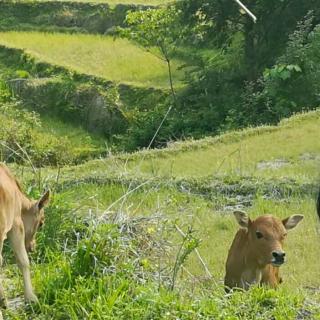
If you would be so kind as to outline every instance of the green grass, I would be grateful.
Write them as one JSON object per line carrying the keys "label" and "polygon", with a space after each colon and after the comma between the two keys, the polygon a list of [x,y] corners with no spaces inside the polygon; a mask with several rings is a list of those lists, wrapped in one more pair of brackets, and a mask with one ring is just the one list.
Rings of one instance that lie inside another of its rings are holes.
{"label": "green grass", "polygon": [[[254,319],[259,312],[261,319],[270,319],[271,315],[276,315],[275,319],[294,319],[298,311],[304,308],[311,311],[311,305],[318,306],[320,297],[316,292],[320,287],[320,281],[318,275],[318,262],[319,252],[316,215],[314,211],[314,200],[310,198],[291,197],[285,201],[267,200],[258,196],[254,199],[252,207],[248,210],[252,218],[265,213],[271,213],[282,218],[295,213],[303,213],[306,217],[297,229],[291,231],[286,242],[287,263],[280,269],[284,282],[278,290],[253,289],[246,293],[237,294],[230,298],[224,296],[221,286],[228,249],[238,227],[232,215],[220,208],[223,203],[228,203],[228,199],[218,195],[215,199],[208,200],[200,196],[179,192],[173,188],[145,187],[132,194],[108,210],[109,217],[115,215],[136,217],[158,215],[164,215],[165,219],[159,221],[167,227],[155,224],[150,229],[148,220],[144,225],[145,230],[133,237],[146,236],[150,232],[155,235],[155,239],[167,240],[172,245],[171,258],[175,256],[181,237],[172,227],[175,223],[185,232],[190,225],[195,229],[195,236],[201,240],[199,251],[213,276],[213,282],[207,279],[203,268],[195,254],[191,254],[185,266],[185,270],[179,273],[176,291],[171,293],[164,289],[159,292],[149,280],[141,286],[132,278],[133,261],[126,250],[135,250],[138,240],[133,238],[133,243],[127,247],[128,241],[125,235],[126,247],[118,246],[116,235],[109,236],[106,230],[98,236],[100,246],[114,259],[113,263],[119,266],[115,273],[100,274],[92,277],[88,274],[76,277],[75,258],[80,269],[77,256],[85,242],[87,250],[94,239],[79,217],[86,217],[90,214],[90,221],[94,221],[127,191],[127,186],[119,184],[98,184],[86,182],[64,187],[56,195],[47,214],[47,224],[39,236],[39,252],[32,257],[36,263],[32,266],[34,282],[42,304],[34,311],[21,309],[7,312],[8,319],[27,319],[30,314],[36,319],[48,318],[64,319],[67,313],[70,319],[76,319],[87,314],[89,319],[105,319],[142,318],[151,313],[154,319],[174,319],[178,316],[183,319],[199,319],[200,314],[205,315],[204,319],[210,319],[214,314],[216,319]],[[10,286],[10,296],[14,297],[22,290],[21,277],[10,265],[5,268],[7,276],[15,284]],[[149,266],[157,263],[149,252],[140,256],[147,275]],[[88,232],[87,236],[82,235],[82,242],[75,248],[73,229],[78,233]],[[110,248],[100,245],[106,236],[115,248]],[[105,259],[91,246],[97,256],[94,265],[100,264],[99,259]],[[56,242],[63,247],[64,251],[53,249]],[[319,310],[312,316],[315,320],[319,315]],[[303,302],[306,298],[308,305],[303,308]],[[239,317],[234,318],[234,313],[239,313]],[[163,257],[162,264],[167,260]],[[173,259],[169,265],[173,266]]]}
{"label": "green grass", "polygon": [[[276,179],[285,181],[290,178],[300,183],[309,182],[313,183],[319,177],[320,157],[320,142],[319,138],[320,110],[299,115],[283,121],[278,127],[265,127],[229,133],[220,137],[176,144],[166,150],[162,150],[138,153],[131,155],[124,155],[105,160],[96,160],[77,167],[63,168],[64,179],[68,182],[90,177],[104,180],[114,176],[120,179],[137,179],[137,184],[141,178],[156,178],[160,185],[169,185],[171,178],[197,179],[202,178],[215,178],[220,175],[237,176],[241,175],[255,178],[258,182],[267,179]],[[227,248],[237,227],[233,218],[216,212],[223,204],[238,203],[233,199],[214,202],[161,189],[156,193],[162,203],[176,203],[176,209],[165,209],[173,214],[177,212],[183,213],[184,224],[186,216],[191,217],[189,222],[200,232],[203,243],[200,249],[208,260],[210,266],[221,279]],[[306,285],[310,285],[316,278],[317,262],[313,259],[318,253],[313,199],[292,198],[286,202],[268,201],[258,197],[250,210],[254,215],[270,212],[282,217],[295,213],[302,213],[307,215],[303,225],[293,232],[288,241],[288,248],[293,252],[290,260],[295,261],[283,269],[289,274],[298,274]],[[140,203],[140,196],[146,202],[155,206],[157,202],[154,189],[157,184],[152,182],[147,192],[138,190],[135,194]],[[273,161],[277,159],[283,159],[288,161],[285,167],[266,169],[258,169],[257,165],[263,161]],[[137,203],[132,202],[132,195],[128,199],[129,212],[134,213],[147,214],[156,210],[156,208],[134,209]],[[114,201],[127,191],[127,186],[120,192],[111,192],[118,196],[102,204],[102,208],[108,207],[110,202]],[[99,185],[94,188],[94,194],[109,194]],[[224,245],[215,247],[215,256],[210,253],[212,243],[220,243]],[[76,192],[80,198],[88,198],[92,193],[87,190],[86,196],[82,197],[81,192]],[[305,242],[312,252],[309,257],[304,249]],[[198,268],[195,261],[191,271],[199,272]],[[310,272],[304,274],[305,263],[310,267]],[[291,279],[288,284],[295,285],[295,280]],[[303,242],[300,241],[302,235],[307,235]],[[102,199],[98,195],[96,199]]]}
{"label": "green grass", "polygon": [[[61,1],[79,2],[92,3],[106,3],[112,5],[125,4],[144,5],[148,5],[146,6],[153,5],[161,5],[173,2],[172,0],[58,0]],[[40,2],[43,1],[56,1],[54,0],[35,0]]]}
{"label": "green grass", "polygon": [[1,161],[11,161],[14,159],[19,162],[29,163],[28,157],[35,166],[52,165],[83,162],[85,160],[91,159],[100,155],[105,151],[104,141],[94,135],[90,134],[80,127],[62,122],[56,119],[43,117],[42,119],[33,112],[22,110],[14,104],[2,104],[0,101],[0,120],[2,124],[0,131],[0,157]]}
{"label": "green grass", "polygon": [[[78,72],[101,77],[114,82],[150,87],[169,87],[166,63],[152,54],[147,52],[124,39],[119,39],[115,40],[111,37],[95,35],[76,35],[53,33],[25,32],[2,32],[0,35],[0,43],[9,47],[20,48],[24,49],[39,60],[69,68]],[[176,69],[179,64],[176,60],[174,63],[174,77],[177,84],[182,74]]]}
{"label": "green grass", "polygon": [[[65,168],[65,176],[67,180],[79,178],[94,177],[104,178],[108,177],[156,179],[162,179],[170,181],[170,179],[205,180],[209,181],[226,177],[251,177],[255,179],[265,179],[286,180],[290,178],[300,182],[307,183],[312,182],[319,177],[320,157],[320,142],[319,138],[320,110],[298,115],[281,122],[279,126],[266,126],[227,133],[220,136],[207,138],[200,140],[180,142],[163,149],[137,152],[132,154],[125,154],[117,155],[104,159],[90,161],[79,167]],[[284,161],[283,165],[278,168],[276,164],[278,160]]]}
{"label": "green grass", "polygon": [[[46,226],[39,236],[39,252],[33,255],[33,280],[42,304],[36,309],[9,310],[6,315],[10,319],[28,319],[31,314],[34,319],[71,319],[85,318],[90,319],[237,319],[295,319],[311,312],[310,319],[320,319],[319,238],[319,224],[315,211],[315,201],[311,191],[284,195],[252,193],[245,208],[252,218],[268,213],[284,218],[293,214],[304,214],[305,218],[296,229],[290,231],[285,246],[288,262],[280,269],[284,282],[277,291],[256,287],[245,293],[239,292],[227,298],[223,293],[222,284],[227,253],[238,227],[232,213],[232,206],[241,203],[241,186],[232,193],[210,193],[181,190],[168,177],[184,177],[186,182],[196,180],[201,184],[201,177],[207,178],[211,166],[221,167],[221,173],[236,179],[240,173],[248,175],[246,179],[255,178],[258,184],[265,179],[276,178],[285,180],[289,177],[297,181],[299,186],[306,182],[315,182],[319,160],[300,160],[300,154],[320,155],[318,136],[320,111],[296,116],[284,122],[278,127],[265,127],[230,133],[219,137],[175,144],[166,150],[143,152],[130,155],[113,156],[108,159],[91,161],[79,166],[64,167],[59,171],[53,168],[42,169],[40,185],[50,185],[55,194],[47,214]],[[157,273],[159,260],[170,275],[182,238],[173,225],[177,225],[186,232],[189,226],[193,227],[195,237],[201,239],[199,251],[213,276],[213,280],[209,280],[196,254],[192,252],[179,273],[176,289],[172,292],[167,289],[165,280],[159,288]],[[290,170],[280,169],[256,170],[257,163],[278,158],[291,160],[296,165]],[[5,269],[9,294],[14,298],[21,290],[21,278],[9,264]],[[37,194],[38,183],[29,173],[27,168],[12,166],[16,173],[20,176],[31,194]],[[240,144],[247,147],[242,149],[242,164],[243,172],[239,172],[237,158],[233,165],[220,163]],[[111,221],[116,221],[134,231],[120,238]],[[157,244],[164,241],[171,248],[166,254],[156,255]],[[101,228],[94,223],[105,213],[110,221]],[[129,219],[147,217],[139,227]],[[146,177],[155,179],[148,184],[140,185]],[[176,161],[176,167],[164,168],[171,161]],[[220,184],[231,183],[222,179]],[[89,259],[93,254],[94,260]]]}
{"label": "green grass", "polygon": [[[156,213],[159,209],[184,228],[188,225],[193,225],[197,232],[197,236],[203,240],[200,250],[216,278],[221,280],[224,274],[224,265],[226,258],[227,250],[238,227],[234,218],[227,209],[222,208],[234,201],[227,197],[219,196],[210,200],[195,195],[182,193],[172,188],[145,187],[128,196],[125,200],[112,207],[112,212],[121,210],[126,214],[132,216],[146,216]],[[313,198],[292,197],[286,201],[267,200],[258,195],[248,213],[253,218],[262,214],[270,213],[282,218],[286,217],[292,214],[305,214],[305,219],[297,229],[290,232],[287,243],[289,263],[285,266],[284,271],[290,280],[287,284],[291,289],[298,284],[294,283],[293,274],[300,284],[320,286],[320,279],[317,279],[318,262],[315,258],[320,252],[317,243],[317,224]],[[65,195],[67,203],[82,204],[81,212],[85,214],[90,207],[98,217],[107,208],[128,191],[126,186],[115,184],[101,185],[93,183],[71,187]],[[204,273],[198,260],[194,259],[190,270],[199,276]],[[214,255],[212,251],[212,243],[216,243]],[[302,272],[307,264],[310,272]],[[304,250],[307,246],[308,251]]]}
{"label": "green grass", "polygon": [[[238,228],[235,218],[228,209],[222,209],[235,200],[220,196],[210,200],[197,195],[182,193],[173,188],[153,187],[146,186],[127,196],[124,200],[117,203],[111,208],[109,214],[117,212],[133,217],[150,216],[159,212],[166,215],[172,223],[177,223],[184,231],[191,224],[196,231],[197,237],[201,239],[200,253],[207,263],[216,281],[221,282],[224,276],[224,267],[229,247]],[[281,268],[284,281],[284,286],[291,290],[306,287],[320,287],[320,280],[318,276],[318,257],[320,253],[318,243],[317,224],[314,199],[307,197],[291,197],[285,201],[272,199],[268,200],[258,196],[253,201],[252,207],[248,210],[249,214],[253,219],[259,215],[271,213],[281,218],[285,218],[293,214],[302,214],[306,217],[298,227],[290,232],[286,244],[288,263]],[[78,214],[87,215],[90,209],[93,216],[99,217],[109,207],[125,194],[128,190],[127,186],[119,184],[110,184],[80,183],[67,189],[58,197],[73,207],[80,207]],[[191,273],[198,277],[204,276],[204,270],[196,255],[192,255],[187,267]],[[170,237],[177,242],[181,241],[181,237],[177,232],[173,232]],[[309,272],[304,272],[307,265]]]}
{"label": "green grass", "polygon": [[56,118],[52,117],[47,117],[43,115],[41,118],[41,126],[40,131],[43,133],[48,133],[55,136],[59,136],[66,137],[70,142],[75,149],[81,149],[85,145],[89,145],[93,147],[100,148],[105,147],[105,141],[99,136],[89,133],[81,127],[64,122]]}
{"label": "green grass", "polygon": [[[157,151],[150,151],[144,160],[142,156],[138,157],[127,167],[135,170],[138,163],[142,173],[151,176],[188,178],[211,177],[228,174],[269,178],[284,178],[292,177],[302,180],[309,180],[319,175],[320,157],[320,141],[319,137],[320,119],[320,110],[295,116],[287,120],[282,121],[278,127],[263,127],[236,132],[232,132],[221,136],[197,141],[174,144],[171,148]],[[277,160],[284,160],[283,166],[277,167],[276,165]]]}

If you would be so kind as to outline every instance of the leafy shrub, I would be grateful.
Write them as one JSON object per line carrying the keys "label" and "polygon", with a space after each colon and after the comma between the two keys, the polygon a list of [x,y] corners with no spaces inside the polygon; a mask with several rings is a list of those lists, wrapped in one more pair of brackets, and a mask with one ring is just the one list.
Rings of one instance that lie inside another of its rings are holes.
{"label": "leafy shrub", "polygon": [[[128,111],[126,115],[129,123],[129,127],[126,133],[122,135],[118,136],[119,142],[125,150],[130,151],[136,150],[138,148],[142,148],[147,147],[151,143],[156,132],[162,121],[169,106],[167,104],[163,104],[159,103],[151,110],[143,110],[133,109]],[[151,147],[163,147],[171,136],[170,128],[167,121],[162,127],[159,133],[156,138],[151,145]]]}
{"label": "leafy shrub", "polygon": [[290,36],[285,53],[277,59],[276,64],[271,68],[265,69],[263,76],[256,81],[247,83],[246,88],[242,96],[242,102],[236,112],[229,112],[229,120],[234,123],[234,127],[238,125],[256,125],[264,123],[276,123],[282,119],[300,111],[316,108],[319,104],[320,61],[319,57],[316,53],[320,47],[320,26],[313,27],[313,18],[310,13],[303,21],[299,23],[296,31]]}
{"label": "leafy shrub", "polygon": [[80,149],[74,146],[70,140],[64,136],[56,136],[50,133],[46,133],[42,128],[39,116],[35,113],[22,109],[19,103],[15,102],[0,103],[0,121],[2,124],[0,127],[0,149],[1,161],[5,161],[9,162],[14,161],[19,163],[30,164],[30,161],[34,166],[55,165],[60,165],[73,163],[82,161],[93,156],[97,156],[102,152],[97,147],[85,145]]}

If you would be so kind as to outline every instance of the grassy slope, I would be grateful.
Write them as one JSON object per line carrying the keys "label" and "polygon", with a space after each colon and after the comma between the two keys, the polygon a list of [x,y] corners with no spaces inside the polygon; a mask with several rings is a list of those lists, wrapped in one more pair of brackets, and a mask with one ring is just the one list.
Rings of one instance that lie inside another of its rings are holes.
{"label": "grassy slope", "polygon": [[[199,250],[216,280],[221,284],[224,274],[224,269],[228,248],[238,227],[229,209],[223,209],[229,205],[237,204],[241,201],[233,198],[218,196],[209,200],[198,195],[178,192],[175,188],[155,186],[145,186],[111,207],[110,212],[119,212],[133,216],[148,216],[157,213],[167,215],[170,221],[174,221],[185,231],[190,224],[196,230],[196,234],[202,241]],[[318,243],[317,224],[313,199],[306,197],[292,197],[285,200],[266,199],[258,195],[252,202],[252,206],[248,210],[252,218],[262,214],[270,213],[283,218],[295,213],[304,214],[306,218],[297,229],[290,232],[286,244],[288,262],[282,269],[282,273],[285,280],[284,286],[292,290],[297,288],[302,289],[307,286],[320,287],[320,280],[318,276],[318,258],[320,254]],[[123,196],[130,189],[125,185],[104,185],[92,183],[80,183],[66,189],[64,196],[64,200],[76,207],[81,204],[81,211],[85,216],[91,209],[98,217],[107,208]],[[192,255],[187,267],[192,274],[200,277],[204,275],[204,271],[196,256]],[[173,232],[170,239],[179,242],[181,237]],[[308,265],[308,272],[304,271]]]}
{"label": "grassy slope", "polygon": [[[43,61],[70,68],[79,72],[102,77],[115,82],[154,87],[168,87],[167,67],[164,61],[132,44],[128,40],[119,39],[115,41],[112,37],[108,37],[95,35],[86,35],[50,34],[34,32],[2,32],[0,35],[0,43],[10,47],[22,48]],[[175,68],[179,65],[176,61],[174,64],[174,76],[177,81],[181,75]]]}
{"label": "grassy slope", "polygon": [[[191,179],[208,176],[214,178],[216,174],[241,175],[254,176],[258,179],[271,178],[283,179],[290,178],[303,182],[314,182],[315,178],[319,176],[320,160],[320,142],[319,138],[320,110],[302,115],[298,115],[281,123],[279,127],[265,127],[227,134],[217,138],[209,138],[202,141],[187,142],[175,145],[168,150],[150,151],[142,162],[143,154],[138,153],[127,158],[134,160],[127,162],[117,158],[90,162],[78,168],[65,169],[64,174],[68,181],[82,177],[93,176],[101,178],[113,175],[124,177],[128,175],[132,177],[147,176],[167,179],[173,177]],[[287,276],[291,277],[290,286],[294,286],[298,283],[303,284],[320,283],[316,278],[318,263],[315,257],[320,254],[317,244],[317,238],[315,225],[314,204],[312,199],[293,198],[288,202],[266,200],[258,197],[253,204],[253,208],[249,210],[254,215],[270,212],[283,217],[295,213],[306,213],[306,219],[301,227],[297,231],[293,231],[289,238],[290,264],[284,268]],[[238,203],[234,200],[218,199],[212,202],[194,197],[183,196],[178,193],[174,195],[167,195],[167,199],[176,203],[182,203],[174,209],[190,217],[201,235],[203,242],[201,250],[208,260],[210,266],[220,278],[223,274],[223,268],[227,247],[231,240],[236,228],[233,218],[214,213],[221,208],[220,201],[225,204]],[[257,164],[262,161],[271,161],[275,159],[282,159],[290,161],[287,165],[281,168],[267,169],[257,169]],[[212,254],[212,243],[220,243],[215,250]],[[311,256],[304,251],[306,245],[312,253]],[[309,273],[304,272],[305,264],[309,265]],[[237,151],[241,148],[241,163]],[[105,203],[102,207],[108,206],[112,201]],[[301,235],[307,235],[302,242]]]}
{"label": "grassy slope", "polygon": [[[19,107],[10,105],[9,109],[7,109],[9,105],[0,111],[0,119],[1,125],[0,136],[1,148],[7,148],[3,144],[7,145],[7,143],[12,144],[12,138],[17,142],[29,144],[22,139],[28,139],[30,134],[32,138],[32,145],[36,152],[35,159],[39,156],[38,160],[32,159],[36,162],[41,158],[40,153],[48,153],[53,155],[59,153],[58,149],[66,148],[68,152],[60,155],[62,159],[79,162],[89,158],[92,159],[105,152],[105,140],[95,134],[90,133],[83,128],[74,124],[67,123],[55,118],[37,114],[35,123],[29,126],[25,119],[35,116],[33,111],[21,109],[21,103]],[[0,62],[0,71],[1,75],[6,75],[9,71],[7,67]],[[0,94],[9,94],[7,87],[0,89]],[[20,132],[25,125],[29,132]],[[0,101],[0,109],[6,105]],[[1,161],[7,160],[1,153]],[[0,76],[0,86],[3,84]],[[13,129],[17,126],[17,130]]]}
{"label": "grassy slope", "polygon": [[42,133],[50,134],[56,137],[66,137],[73,147],[75,153],[80,150],[85,146],[89,148],[97,148],[101,150],[105,149],[105,141],[100,136],[96,135],[90,133],[84,129],[82,127],[63,122],[61,120],[50,117],[41,116],[41,127],[39,131]]}
{"label": "grassy slope", "polygon": [[[155,173],[161,176],[188,177],[215,176],[219,174],[232,174],[265,177],[292,177],[304,179],[315,178],[318,168],[320,149],[319,129],[320,125],[320,110],[308,114],[296,116],[288,121],[283,121],[278,128],[267,127],[226,134],[219,138],[210,138],[204,141],[194,142],[190,144],[186,143],[183,152],[170,154],[170,152],[162,157],[155,157],[152,161],[146,160],[142,163],[142,172],[149,174]],[[277,160],[284,160],[288,162],[279,168],[269,168]],[[263,162],[270,162],[270,165],[263,166]]]}
{"label": "grassy slope", "polygon": [[[258,179],[276,178],[279,180],[289,178],[302,182],[313,182],[318,175],[320,164],[320,142],[318,138],[320,121],[320,110],[296,116],[281,123],[279,127],[266,127],[231,133],[215,138],[208,138],[204,140],[176,144],[166,150],[144,152],[131,155],[91,161],[76,167],[62,168],[60,180],[74,185],[68,200],[83,204],[85,208],[96,207],[102,210],[122,196],[128,189],[127,183],[109,196],[109,187],[101,185],[101,181],[114,177],[118,178],[120,182],[129,177],[138,181],[143,177],[157,178],[157,183],[147,185],[120,203],[132,214],[147,214],[155,211],[159,198],[160,204],[173,203],[168,206],[164,205],[167,211],[174,215],[179,212],[178,217],[183,213],[182,223],[186,223],[185,216],[189,217],[203,238],[203,244],[201,248],[210,266],[218,276],[222,276],[226,250],[236,229],[236,225],[232,217],[224,215],[223,206],[237,204],[240,200],[217,195],[210,201],[192,194],[184,194],[164,187],[172,177],[188,179],[203,178],[212,179],[218,171],[220,175],[237,176],[241,174],[249,177],[254,176]],[[292,253],[290,259],[294,261],[286,267],[288,275],[296,269],[295,275],[300,283],[315,281],[317,262],[314,258],[319,249],[314,244],[316,240],[315,218],[313,210],[313,200],[308,198],[293,198],[288,202],[268,200],[258,196],[253,202],[253,207],[249,210],[254,215],[269,212],[274,213],[283,217],[295,212],[306,214],[306,220],[297,231],[293,231],[289,241],[292,252],[296,251],[298,254]],[[257,162],[285,158],[291,162],[282,168],[257,170]],[[239,154],[233,152],[241,147],[241,173],[239,169]],[[308,257],[304,249],[306,242],[313,254]],[[310,267],[310,273],[303,273],[305,261]],[[90,179],[94,182],[80,186],[82,180]],[[212,251],[212,243],[221,243],[215,249],[214,255]],[[310,155],[311,159],[301,160],[300,155]],[[55,180],[55,169],[48,172]],[[302,243],[300,239],[303,234],[308,235]],[[304,255],[306,260],[299,259],[299,254]],[[94,194],[94,200],[87,201]]]}
{"label": "grassy slope", "polygon": [[[216,137],[211,137],[196,141],[190,141],[175,143],[166,149],[152,150],[112,157],[105,160],[98,160],[87,163],[76,171],[78,178],[88,176],[88,172],[99,177],[108,176],[158,178],[196,179],[200,178],[211,179],[221,176],[245,176],[258,178],[292,178],[301,182],[309,182],[314,180],[319,174],[320,142],[319,138],[320,110],[298,115],[281,122],[279,126],[267,126],[229,133]],[[277,168],[277,160],[282,160],[285,162]],[[66,176],[75,170],[66,168]]]}
{"label": "grassy slope", "polygon": [[[320,166],[320,160],[299,161],[299,155],[307,152],[316,156],[320,155],[318,137],[319,119],[320,111],[296,116],[277,127],[252,129],[237,133],[230,133],[221,137],[177,144],[166,150],[137,153],[133,155],[110,158],[106,160],[92,161],[80,166],[63,168],[59,171],[54,169],[42,170],[43,184],[48,185],[57,190],[51,205],[51,219],[63,209],[62,220],[71,209],[72,215],[87,216],[90,211],[91,216],[99,216],[108,208],[109,216],[116,213],[126,216],[149,216],[154,214],[167,216],[169,225],[176,223],[185,231],[190,224],[196,231],[196,235],[202,240],[199,250],[214,277],[213,283],[203,278],[205,271],[193,253],[185,266],[192,275],[182,272],[178,285],[181,296],[178,301],[185,306],[171,306],[173,297],[168,297],[164,305],[173,312],[179,308],[191,310],[188,298],[182,299],[184,295],[195,297],[204,304],[201,312],[208,312],[213,316],[215,304],[220,305],[216,311],[221,319],[236,319],[232,315],[239,310],[240,305],[247,310],[241,312],[243,320],[251,318],[261,306],[264,310],[261,319],[270,319],[272,314],[278,319],[295,319],[299,307],[292,307],[293,301],[298,301],[291,294],[298,295],[299,299],[307,298],[308,310],[320,302],[320,287],[318,258],[320,254],[314,199],[308,195],[279,197],[275,194],[267,198],[263,195],[253,194],[246,205],[251,217],[266,213],[272,213],[280,217],[286,217],[294,213],[303,213],[306,217],[296,230],[291,231],[286,242],[288,261],[281,269],[284,280],[283,289],[276,293],[260,291],[241,295],[232,303],[219,292],[224,273],[224,266],[228,248],[238,227],[231,214],[232,206],[241,203],[244,199],[230,195],[215,193],[208,198],[201,193],[183,192],[170,183],[166,172],[157,169],[156,164],[164,168],[172,161],[176,161],[176,168],[181,167],[179,171],[169,172],[191,179],[210,174],[208,167],[219,166],[224,157],[236,148],[240,142],[247,147],[243,149],[242,167],[249,171],[243,173],[259,176],[258,171],[253,169],[261,159],[287,158],[297,163],[291,170],[284,172],[282,168],[260,174],[259,180],[271,176],[290,177],[299,180],[314,181],[316,169]],[[64,289],[61,296],[52,301],[47,296],[54,288],[55,278],[59,276],[61,271],[56,271],[55,262],[34,265],[34,281],[42,303],[41,313],[48,316],[57,310],[72,310],[76,313],[82,313],[68,299],[75,294],[83,300],[91,282],[83,282],[83,289],[79,283],[76,294]],[[142,186],[124,197],[128,190],[133,190],[141,180],[141,174],[152,175],[155,171],[159,177],[158,183]],[[182,237],[172,229],[169,233],[160,237],[167,237],[170,242],[179,243]],[[27,174],[27,170],[16,167],[16,173],[30,186],[32,182]],[[220,172],[236,176],[240,174],[235,167],[227,165]],[[20,310],[11,314],[10,319],[24,319]],[[214,304],[204,302],[209,296],[211,291],[215,293]],[[129,186],[125,180],[127,174],[136,180],[135,184]],[[153,291],[148,291],[146,298],[148,302],[156,299]],[[101,316],[102,308],[90,312],[92,318]],[[182,319],[199,319],[188,311]],[[271,296],[271,304],[262,305],[266,294]],[[140,310],[136,304],[130,308],[131,315]],[[143,172],[138,172],[141,157],[145,157],[142,168]],[[120,182],[108,182],[108,178],[116,176]],[[60,228],[65,228],[62,221],[55,231],[61,234]],[[111,309],[109,316],[117,318],[115,309]],[[118,305],[127,294],[124,290],[122,298],[117,298]],[[146,310],[141,309],[142,315],[154,305],[153,301]],[[154,168],[153,173],[148,169],[152,161]],[[316,320],[319,315],[319,309],[312,317]],[[127,158],[132,159],[126,165],[123,159]],[[189,165],[199,157],[198,164]],[[47,224],[45,233],[49,232],[51,226]],[[196,294],[197,289],[201,288],[201,295]],[[11,291],[12,296],[18,295],[16,291]],[[168,319],[176,319],[173,313]],[[282,298],[288,304],[282,305]]]}
{"label": "grassy slope", "polygon": [[[104,141],[100,138],[94,135],[90,134],[82,128],[69,124],[63,123],[57,119],[49,119],[43,118],[39,119],[37,124],[32,129],[28,128],[28,132],[23,133],[19,131],[24,124],[24,120],[17,119],[15,115],[0,114],[0,121],[5,124],[1,129],[0,136],[1,150],[0,161],[7,161],[7,155],[9,158],[13,147],[20,155],[18,158],[26,159],[18,149],[14,142],[19,143],[27,143],[23,139],[28,139],[30,134],[32,141],[26,147],[32,160],[35,165],[62,163],[77,163],[97,157],[105,151]],[[26,110],[24,114],[29,114]],[[17,129],[13,129],[16,125]]]}

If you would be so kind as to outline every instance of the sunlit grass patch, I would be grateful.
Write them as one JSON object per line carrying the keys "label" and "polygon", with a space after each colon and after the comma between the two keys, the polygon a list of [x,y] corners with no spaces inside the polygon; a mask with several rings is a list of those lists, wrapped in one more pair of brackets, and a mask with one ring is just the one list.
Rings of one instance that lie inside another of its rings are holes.
{"label": "sunlit grass patch", "polygon": [[[124,39],[114,39],[108,36],[76,34],[76,35],[53,33],[27,32],[2,32],[0,35],[0,43],[9,47],[24,49],[29,53],[42,61],[69,68],[78,72],[101,77],[114,82],[150,87],[169,87],[167,65],[163,60]],[[182,72],[176,70],[180,63],[177,61],[173,61],[173,72],[176,84],[181,80]]]}
{"label": "sunlit grass patch", "polygon": [[[194,229],[196,237],[201,240],[199,251],[217,283],[223,282],[225,264],[229,247],[235,234],[239,227],[232,213],[233,204],[238,204],[237,199],[218,194],[209,198],[202,195],[179,191],[172,187],[151,186],[145,185],[135,191],[131,192],[137,186],[111,182],[102,184],[91,182],[82,182],[78,183],[65,185],[56,196],[59,203],[66,203],[74,215],[86,216],[99,220],[102,215],[110,216],[115,215],[132,218],[158,216],[165,217],[171,227],[170,240],[177,244],[182,240],[181,235],[172,227],[176,225],[184,231],[190,226]],[[319,237],[318,233],[319,229],[315,209],[315,200],[309,196],[296,196],[279,199],[267,198],[259,195],[252,195],[252,199],[246,210],[252,219],[264,214],[272,214],[280,218],[285,218],[293,214],[303,214],[305,218],[296,229],[289,232],[285,248],[287,253],[288,261],[281,269],[284,280],[284,285],[292,290],[309,286],[320,287],[318,276],[318,258],[320,251],[318,244]],[[205,277],[206,273],[197,256],[193,253],[185,267],[196,277]],[[304,272],[307,265],[309,272]]]}
{"label": "sunlit grass patch", "polygon": [[52,117],[47,117],[43,115],[41,118],[42,125],[41,126],[41,130],[45,133],[49,133],[55,136],[62,136],[67,137],[75,149],[81,149],[85,145],[92,145],[90,146],[103,149],[105,146],[104,139],[97,135],[88,132],[81,127],[64,122],[56,118]]}
{"label": "sunlit grass patch", "polygon": [[1,123],[0,136],[0,146],[1,152],[0,157],[0,161],[10,162],[15,161],[19,163],[32,164],[39,167],[46,165],[59,165],[82,162],[85,160],[100,156],[105,150],[103,141],[93,135],[91,135],[81,128],[52,119],[44,122],[37,114],[26,110],[21,110],[16,104],[4,104],[0,106],[1,111],[0,118]]}
{"label": "sunlit grass patch", "polygon": [[194,141],[181,142],[164,149],[145,151],[129,154],[114,155],[106,159],[95,160],[74,168],[65,168],[65,177],[77,177],[98,176],[103,177],[112,175],[113,176],[149,179],[157,178],[167,182],[173,179],[185,179],[190,180],[205,179],[214,181],[217,177],[223,181],[226,177],[250,177],[255,179],[276,180],[288,181],[290,178],[301,183],[307,183],[312,182],[319,177],[320,161],[320,141],[319,137],[320,115],[319,110],[293,117],[276,127],[263,127],[244,130],[240,132],[231,132],[220,136]]}
{"label": "sunlit grass patch", "polygon": [[[247,129],[242,132],[231,132],[216,138],[208,138],[193,142],[188,149],[188,142],[185,143],[183,150],[176,152],[174,146],[170,149],[152,153],[143,160],[142,156],[131,162],[130,166],[134,168],[139,164],[140,171],[145,174],[168,177],[187,177],[216,176],[227,174],[273,178],[290,177],[305,180],[311,179],[318,175],[320,164],[320,141],[319,137],[320,119],[320,111],[309,113],[291,118],[287,125],[285,121],[278,127],[261,127],[261,133],[259,129]],[[178,151],[180,146],[176,145]]]}

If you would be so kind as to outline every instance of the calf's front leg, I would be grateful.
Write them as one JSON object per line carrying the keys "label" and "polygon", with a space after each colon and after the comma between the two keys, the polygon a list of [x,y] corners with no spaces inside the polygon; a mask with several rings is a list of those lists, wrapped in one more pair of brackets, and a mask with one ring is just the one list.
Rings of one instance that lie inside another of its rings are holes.
{"label": "calf's front leg", "polygon": [[8,238],[12,246],[17,262],[18,266],[21,271],[23,276],[24,286],[24,294],[26,302],[39,302],[36,296],[33,292],[31,281],[30,272],[30,265],[28,256],[26,251],[24,237],[25,239],[23,221],[16,223],[8,234]]}
{"label": "calf's front leg", "polygon": [[[0,279],[0,307],[3,308],[7,308],[7,300],[6,300],[2,284],[2,279]],[[5,238],[5,236],[3,234],[0,241],[0,268],[2,268],[3,260],[2,256],[3,242],[3,238]],[[0,313],[1,315],[1,310]],[[1,320],[1,316],[0,318]]]}

